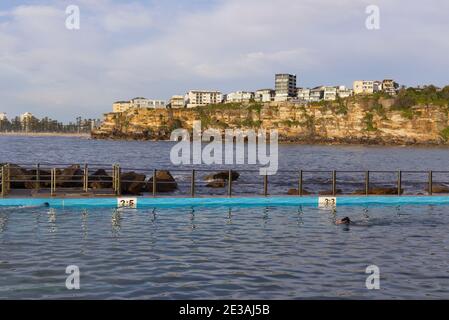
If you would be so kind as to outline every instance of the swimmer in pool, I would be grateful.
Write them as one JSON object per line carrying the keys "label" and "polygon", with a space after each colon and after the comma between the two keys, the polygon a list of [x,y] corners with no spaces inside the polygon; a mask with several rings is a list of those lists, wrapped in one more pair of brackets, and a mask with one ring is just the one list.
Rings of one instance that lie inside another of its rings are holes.
{"label": "swimmer in pool", "polygon": [[345,225],[351,224],[351,221],[349,217],[345,217],[342,219],[337,219],[335,222],[335,224],[339,225],[342,224],[347,224]]}
{"label": "swimmer in pool", "polygon": [[33,208],[48,207],[51,205],[47,202],[45,202],[41,205],[37,205],[25,206],[20,207],[23,208],[28,208],[26,209]]}

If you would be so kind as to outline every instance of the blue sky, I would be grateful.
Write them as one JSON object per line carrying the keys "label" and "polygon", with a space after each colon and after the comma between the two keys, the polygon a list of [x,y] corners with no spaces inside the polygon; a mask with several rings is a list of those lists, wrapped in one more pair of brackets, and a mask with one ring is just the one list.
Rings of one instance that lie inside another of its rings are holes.
{"label": "blue sky", "polygon": [[[273,87],[275,72],[297,73],[300,86],[351,84],[354,79],[373,79],[394,78],[401,84],[412,85],[433,83],[442,86],[448,84],[449,58],[448,22],[449,2],[445,0],[377,0],[218,0],[160,1],[76,0],[9,1],[1,0],[0,5],[0,110],[12,116],[28,111],[40,116],[46,115],[68,121],[76,116],[97,117],[111,109],[112,102],[139,96],[158,99],[168,99],[171,95],[184,93],[190,89],[218,89],[224,92]],[[65,8],[69,5],[78,5],[81,12],[81,28],[75,32],[65,29]],[[369,30],[365,28],[366,7],[373,4],[380,8],[380,30]]]}

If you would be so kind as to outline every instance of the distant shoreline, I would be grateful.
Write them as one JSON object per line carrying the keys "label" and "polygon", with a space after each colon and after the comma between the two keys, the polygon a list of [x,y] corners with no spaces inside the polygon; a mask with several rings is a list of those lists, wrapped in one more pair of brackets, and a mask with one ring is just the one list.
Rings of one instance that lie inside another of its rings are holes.
{"label": "distant shoreline", "polygon": [[0,132],[0,136],[11,136],[42,137],[84,137],[88,138],[90,137],[90,133],[70,133],[50,132]]}

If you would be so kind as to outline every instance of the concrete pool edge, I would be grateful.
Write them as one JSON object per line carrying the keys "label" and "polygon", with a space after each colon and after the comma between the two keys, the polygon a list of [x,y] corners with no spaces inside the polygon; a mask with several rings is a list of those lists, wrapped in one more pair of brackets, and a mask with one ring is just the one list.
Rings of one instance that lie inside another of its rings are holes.
{"label": "concrete pool edge", "polygon": [[0,207],[29,206],[41,206],[48,202],[50,207],[64,208],[65,207],[98,207],[115,208],[119,207],[119,201],[125,201],[134,200],[137,208],[154,207],[164,207],[168,208],[183,207],[189,207],[246,206],[304,206],[318,207],[322,205],[322,201],[326,199],[336,199],[336,206],[386,206],[409,205],[449,205],[449,195],[447,196],[347,196],[327,197],[308,196],[300,197],[289,196],[267,197],[233,197],[229,198],[221,197],[176,198],[128,197],[84,198],[4,198],[0,199]]}

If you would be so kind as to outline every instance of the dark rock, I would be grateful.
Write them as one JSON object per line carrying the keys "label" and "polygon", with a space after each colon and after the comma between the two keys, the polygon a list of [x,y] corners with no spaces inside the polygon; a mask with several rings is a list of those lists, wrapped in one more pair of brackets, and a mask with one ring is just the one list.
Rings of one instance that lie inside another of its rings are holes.
{"label": "dark rock", "polygon": [[[321,196],[332,196],[333,194],[332,190],[326,190],[324,191],[320,191],[318,194]],[[337,189],[335,193],[336,194],[341,194],[342,192],[342,190],[341,189]]]}
{"label": "dark rock", "polygon": [[134,173],[136,172],[128,172],[120,175],[120,184],[121,194],[126,195],[140,195],[144,190],[144,188],[146,184],[145,180],[146,176],[142,174]]}
{"label": "dark rock", "polygon": [[43,188],[50,188],[51,186],[51,172],[46,170],[40,169],[39,170],[39,184],[37,181],[37,169],[31,169],[33,170],[28,170],[28,172],[32,177],[32,181],[29,181],[25,182],[25,188],[30,189],[34,189],[38,187]]}
{"label": "dark rock", "polygon": [[112,177],[108,175],[108,173],[103,169],[98,169],[98,170],[94,172],[90,177],[89,175],[89,187],[93,189],[105,189],[112,188]]}
{"label": "dark rock", "polygon": [[79,188],[83,187],[83,179],[84,173],[82,169],[81,169],[79,165],[72,165],[62,170],[57,170],[56,173],[56,187],[73,188]]}
{"label": "dark rock", "polygon": [[[289,195],[299,195],[298,189],[291,188],[293,189],[289,189],[287,193]],[[304,189],[302,191],[302,195],[309,195],[311,194],[308,190]]]}
{"label": "dark rock", "polygon": [[[156,176],[156,192],[171,192],[175,191],[178,187],[177,183],[169,171],[159,170],[161,171],[157,171]],[[153,177],[151,177],[148,182],[147,187],[148,192],[153,192]]]}
{"label": "dark rock", "polygon": [[[441,184],[433,184],[432,187],[432,193],[449,193],[449,187],[445,185]],[[426,190],[427,192],[428,190],[428,186]]]}
{"label": "dark rock", "polygon": [[15,164],[9,164],[9,168],[10,186],[13,189],[22,189],[26,188],[26,182],[32,180],[33,176],[25,169]]}
{"label": "dark rock", "polygon": [[[207,181],[221,180],[225,180],[227,181],[229,177],[229,172],[227,171],[222,171],[217,173],[208,175],[204,177],[204,180]],[[236,181],[239,177],[240,175],[239,173],[235,171],[231,171],[231,177],[232,181]]]}
{"label": "dark rock", "polygon": [[[393,187],[378,187],[376,188],[370,188],[369,190],[369,194],[374,195],[397,195],[398,193],[398,189]],[[364,195],[366,194],[365,190],[357,190],[352,193],[354,195]],[[403,194],[404,189],[401,189],[401,194]]]}
{"label": "dark rock", "polygon": [[222,179],[217,179],[215,180],[209,181],[206,186],[206,187],[213,188],[224,188],[226,185],[226,181]]}

